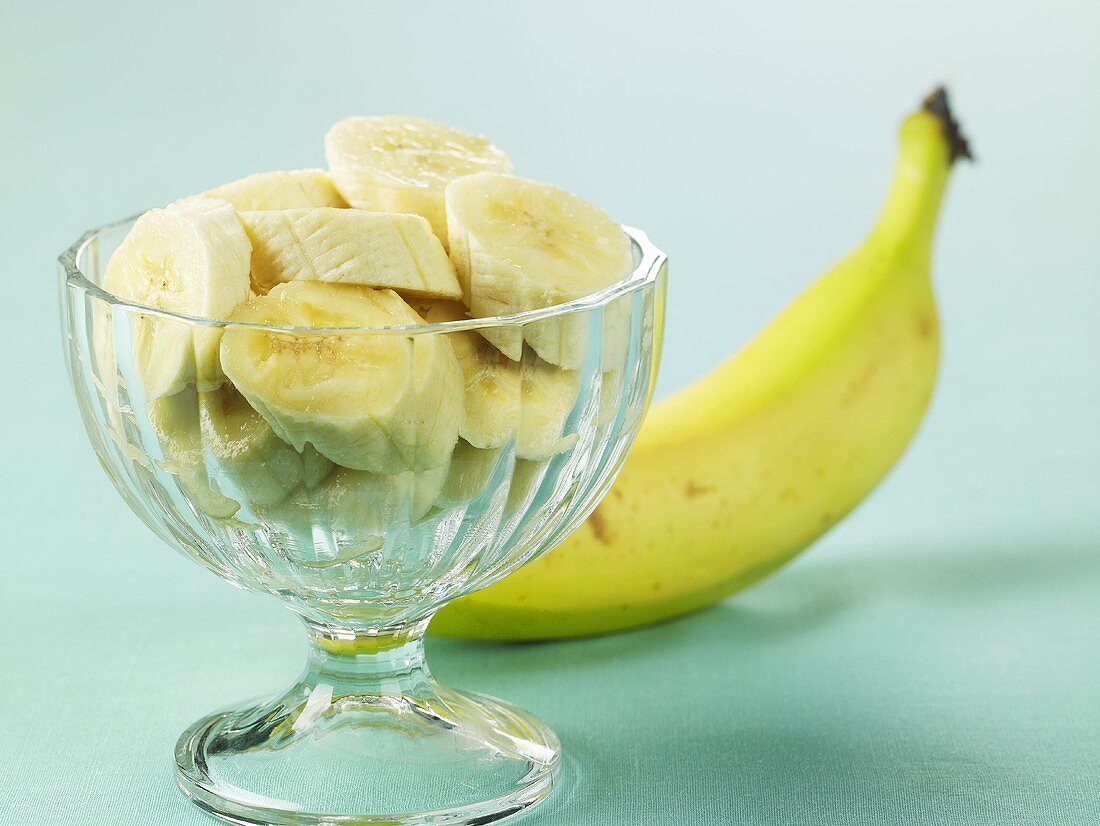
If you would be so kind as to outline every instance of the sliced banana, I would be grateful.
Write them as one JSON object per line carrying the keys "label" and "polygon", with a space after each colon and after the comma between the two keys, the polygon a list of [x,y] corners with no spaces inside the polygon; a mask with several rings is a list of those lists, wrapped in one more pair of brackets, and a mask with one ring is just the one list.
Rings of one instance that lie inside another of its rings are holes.
{"label": "sliced banana", "polygon": [[336,529],[358,539],[374,535],[384,535],[391,525],[401,522],[416,522],[428,513],[437,498],[448,475],[448,463],[435,468],[417,472],[407,471],[397,474],[378,474],[339,468],[324,485],[319,498],[324,512]]}
{"label": "sliced banana", "polygon": [[224,494],[208,467],[200,423],[200,411],[198,395],[192,387],[173,395],[152,399],[147,406],[149,420],[163,456],[158,463],[162,470],[176,477],[180,488],[195,507],[213,519],[223,519],[233,517],[240,508],[240,503]]}
{"label": "sliced banana", "polygon": [[446,247],[448,242],[443,193],[448,182],[459,177],[482,171],[510,173],[513,167],[507,156],[484,137],[418,118],[394,116],[350,117],[336,123],[325,136],[325,152],[332,179],[343,197],[354,207],[376,211],[412,213],[423,216]]}
{"label": "sliced banana", "polygon": [[[455,180],[447,186],[445,200],[452,255],[470,314],[479,317],[503,315],[556,305],[593,294],[628,276],[634,266],[629,237],[603,210],[554,186],[516,177],[486,172]],[[521,333],[518,327],[487,329],[482,334],[510,358],[519,360],[525,339],[544,360],[570,370],[581,366],[588,350],[588,328],[592,317],[585,311],[531,323]],[[602,330],[606,357],[613,360],[628,344],[628,308],[620,301],[606,308]]]}
{"label": "sliced banana", "polygon": [[303,466],[302,482],[305,488],[310,489],[317,487],[325,482],[335,468],[334,463],[326,457],[319,453],[312,445],[307,443],[302,450]]}
{"label": "sliced banana", "polygon": [[439,505],[446,507],[463,504],[478,498],[485,493],[504,452],[500,449],[481,449],[473,446],[464,440],[460,440],[456,446],[449,464],[447,474],[437,499]]}
{"label": "sliced banana", "polygon": [[[134,303],[199,318],[226,319],[248,298],[251,245],[232,206],[224,200],[195,196],[165,208],[151,210],[140,217],[109,260],[101,285],[105,290]],[[133,314],[131,329],[134,366],[149,399],[175,394],[192,382],[201,390],[216,389],[225,380],[217,357],[221,330],[161,316]]]}
{"label": "sliced banana", "polygon": [[[474,331],[460,331],[447,335],[463,374],[465,418],[459,435],[476,448],[493,449],[502,447],[515,437],[519,420],[520,392],[520,375],[519,364],[506,358]],[[426,321],[430,323],[459,320],[467,317],[465,307],[460,302],[446,301],[417,302],[413,305]]]}
{"label": "sliced banana", "polygon": [[522,522],[522,517],[528,514],[549,469],[549,462],[542,461],[517,460],[514,464],[509,484],[508,494],[505,505],[506,522],[510,522],[513,527]]}
{"label": "sliced banana", "polygon": [[225,384],[216,391],[198,393],[189,388],[175,395],[155,400],[149,404],[150,419],[171,472],[177,473],[185,489],[195,495],[201,509],[213,516],[224,515],[221,499],[261,508],[279,504],[302,485],[316,486],[333,470],[333,464],[308,445],[301,454],[282,440],[231,384]]}
{"label": "sliced banana", "polygon": [[333,470],[332,462],[319,454],[311,445],[305,445],[301,453],[277,436],[269,425],[230,383],[216,391],[199,394],[200,425],[204,448],[230,483],[251,505],[265,507],[282,501],[301,485],[315,486]]}
{"label": "sliced banana", "polygon": [[[431,510],[448,473],[448,463],[439,467],[417,472],[405,471],[395,474],[380,474],[338,467],[319,485],[301,487],[285,501],[261,510],[265,524],[274,531],[294,538],[293,543],[302,549],[314,549],[315,526],[323,533],[333,532],[343,551],[335,557],[323,556],[313,564],[336,564],[352,557],[372,552],[383,547],[386,535],[397,526],[416,523]],[[340,558],[345,552],[351,557]]]}
{"label": "sliced banana", "polygon": [[237,211],[262,210],[274,210],[315,207],[347,208],[348,204],[338,192],[327,172],[320,169],[284,170],[258,173],[216,187],[204,194],[228,201]]}
{"label": "sliced banana", "polygon": [[522,361],[521,376],[521,401],[519,407],[519,424],[515,450],[517,458],[534,461],[542,461],[572,448],[578,437],[576,433],[566,433],[567,421],[572,412],[579,393],[579,372],[557,368],[527,353]]}
{"label": "sliced banana", "polygon": [[111,307],[102,301],[96,301],[92,308],[92,323],[93,327],[92,346],[96,370],[93,376],[94,383],[108,406],[108,412],[117,411],[119,404],[118,392],[119,383],[114,342],[113,311]]}
{"label": "sliced banana", "polygon": [[[516,456],[523,459],[542,460],[568,449],[576,442],[576,434],[565,435],[565,426],[579,393],[579,377],[576,371],[564,371],[547,363],[528,350],[520,363],[507,358],[475,331],[458,331],[447,335],[463,373],[465,418],[459,435],[474,448],[491,450],[503,447],[515,438]],[[467,315],[462,303],[447,301],[421,301],[412,305],[426,321],[432,323],[465,319]]]}
{"label": "sliced banana", "polygon": [[[445,463],[456,442],[463,417],[463,376],[447,338],[437,335],[406,336],[394,333],[362,331],[286,331],[236,326],[227,329],[220,348],[225,372],[279,436],[301,451],[307,443],[334,462],[346,468],[384,473],[431,469]],[[234,316],[233,321],[279,326],[314,327],[366,327],[420,325],[424,320],[393,291],[308,281],[294,281],[276,286],[269,294],[249,301]]]}
{"label": "sliced banana", "polygon": [[240,217],[252,245],[251,274],[253,288],[260,293],[266,293],[277,284],[297,280],[345,283],[399,290],[413,295],[457,299],[461,293],[453,265],[425,219],[415,215],[378,213],[347,209],[317,208],[241,212]]}

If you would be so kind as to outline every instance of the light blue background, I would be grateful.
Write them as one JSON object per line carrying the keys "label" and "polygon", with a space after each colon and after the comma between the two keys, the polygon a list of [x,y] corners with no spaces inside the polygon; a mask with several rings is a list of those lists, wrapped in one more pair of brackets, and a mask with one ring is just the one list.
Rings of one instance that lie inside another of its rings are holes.
{"label": "light blue background", "polygon": [[584,642],[522,647],[432,642],[433,667],[445,681],[502,695],[535,711],[560,733],[568,751],[566,785],[528,819],[531,824],[743,823],[748,824],[1094,824],[1100,821],[1100,215],[1100,7],[1090,2],[925,2],[551,3],[2,2],[0,6],[0,252],[4,275],[2,466],[5,538],[0,581],[0,824],[207,824],[173,787],[169,752],[181,728],[217,705],[290,682],[303,650],[296,622],[277,605],[236,592],[162,547],[125,508],[94,461],[65,382],[57,333],[53,258],[86,228],[257,170],[321,164],[321,134],[347,113],[414,113],[489,133],[527,175],[564,185],[650,232],[674,262],[661,391],[670,393],[715,365],[868,229],[888,180],[898,120],[934,82],[947,81],[981,162],[957,172],[939,238],[936,278],[946,339],[942,376],[931,414],[910,453],[872,499],[802,560],[723,606],[665,627]]}

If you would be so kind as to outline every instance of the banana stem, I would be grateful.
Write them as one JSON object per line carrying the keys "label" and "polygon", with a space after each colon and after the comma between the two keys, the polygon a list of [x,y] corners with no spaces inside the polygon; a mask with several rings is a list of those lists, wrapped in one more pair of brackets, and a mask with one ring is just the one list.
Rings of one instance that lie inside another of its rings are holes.
{"label": "banana stem", "polygon": [[872,238],[895,250],[903,249],[925,256],[930,254],[938,212],[952,165],[958,157],[972,159],[971,149],[950,109],[946,89],[939,87],[926,97],[920,110],[906,118],[900,130],[900,148],[893,183]]}
{"label": "banana stem", "polygon": [[962,133],[960,125],[954,116],[950,106],[948,93],[945,87],[939,86],[928,95],[922,103],[922,110],[936,116],[939,120],[949,147],[950,160],[952,164],[960,158],[972,161],[975,160],[968,138]]}

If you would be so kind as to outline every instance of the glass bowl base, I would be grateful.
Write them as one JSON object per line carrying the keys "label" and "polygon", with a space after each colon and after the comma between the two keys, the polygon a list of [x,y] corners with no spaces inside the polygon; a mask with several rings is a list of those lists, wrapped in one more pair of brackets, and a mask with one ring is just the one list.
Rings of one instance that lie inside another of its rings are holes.
{"label": "glass bowl base", "polygon": [[176,746],[177,779],[182,790],[199,807],[224,820],[239,824],[283,826],[373,824],[424,826],[431,824],[483,824],[513,815],[542,800],[552,790],[559,767],[560,745],[554,733],[537,719],[506,702],[483,695],[453,691],[429,679],[410,694],[333,693],[333,685],[308,681],[274,700],[208,716],[184,732]]}

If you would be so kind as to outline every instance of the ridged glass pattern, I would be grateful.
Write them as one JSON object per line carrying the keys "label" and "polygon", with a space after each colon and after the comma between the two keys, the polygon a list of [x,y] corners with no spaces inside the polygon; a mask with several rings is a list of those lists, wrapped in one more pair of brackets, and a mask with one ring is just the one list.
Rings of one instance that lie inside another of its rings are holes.
{"label": "ridged glass pattern", "polygon": [[231,325],[156,314],[112,299],[94,286],[132,222],[122,222],[91,233],[61,258],[65,353],[80,410],[99,461],[127,503],[161,538],[236,586],[274,594],[314,625],[358,629],[399,627],[426,617],[443,603],[493,582],[559,542],[583,520],[610,485],[642,420],[653,381],[663,298],[663,258],[637,231],[631,231],[637,270],[623,285],[598,297],[511,321],[443,323],[420,329],[342,329],[337,333],[295,329],[269,331],[286,346],[310,346],[320,335],[339,342],[362,336],[399,337],[412,354],[426,337],[480,337],[479,329],[538,340],[540,327],[565,337],[581,352],[576,370],[562,371],[542,361],[528,345],[514,371],[525,378],[497,388],[492,402],[518,415],[518,437],[492,448],[476,447],[461,437],[442,465],[387,474],[340,467],[307,444],[300,451],[281,439],[230,382],[200,393],[192,384],[171,395],[152,399],[144,390],[140,352],[143,332],[163,341],[196,340],[196,351]]}
{"label": "ridged glass pattern", "polygon": [[[320,826],[338,823],[485,824],[543,800],[557,780],[561,744],[543,723],[504,701],[439,685],[424,663],[423,636],[431,614],[446,602],[493,582],[558,543],[584,519],[608,489],[639,429],[654,382],[663,316],[664,256],[632,229],[636,269],[628,279],[594,297],[509,318],[450,322],[403,328],[277,328],[184,318],[120,302],[97,287],[110,256],[133,223],[129,220],[91,232],[60,258],[64,351],[83,421],[104,470],[133,511],[166,542],[238,587],[275,595],[305,620],[312,640],[306,669],[294,686],[273,697],[209,715],[186,730],[176,745],[177,782],[198,806],[231,822]],[[363,353],[386,351],[386,358],[351,383],[321,379],[314,361],[308,371],[233,372],[240,387],[220,378],[230,343],[258,336],[270,353],[356,354],[355,365],[374,365]],[[263,390],[263,381],[287,381],[303,401],[292,416]],[[519,362],[506,358],[489,341],[524,343]],[[345,417],[324,418],[336,392],[346,398]],[[384,381],[395,398],[417,400],[413,405],[379,405]],[[429,356],[451,368],[422,372]]]}

